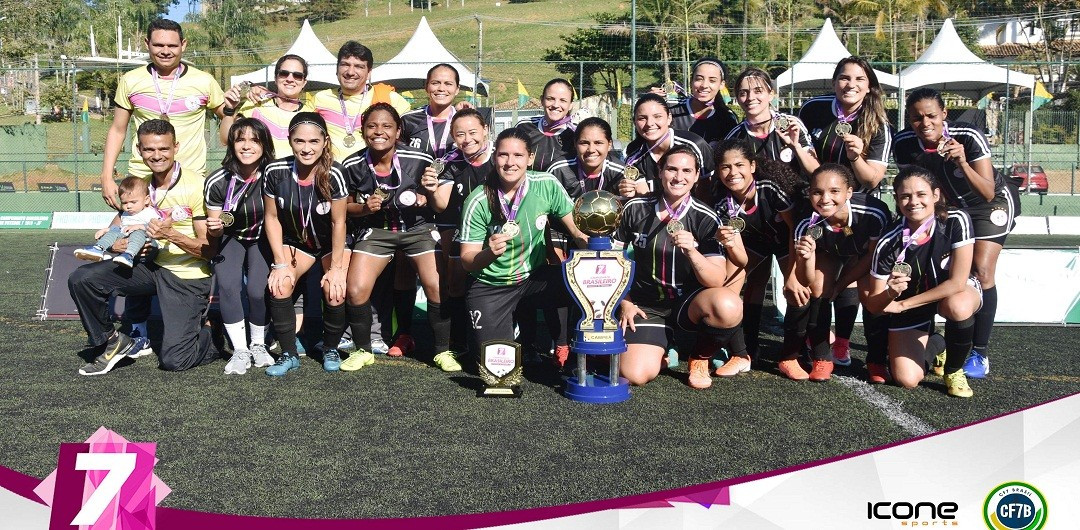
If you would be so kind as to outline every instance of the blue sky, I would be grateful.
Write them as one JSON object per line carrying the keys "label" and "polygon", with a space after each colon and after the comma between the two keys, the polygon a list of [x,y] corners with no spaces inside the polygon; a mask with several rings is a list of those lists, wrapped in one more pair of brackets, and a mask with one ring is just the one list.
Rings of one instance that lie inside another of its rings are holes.
{"label": "blue sky", "polygon": [[172,6],[166,18],[168,18],[182,23],[189,10],[189,4],[188,0],[180,0],[177,5]]}

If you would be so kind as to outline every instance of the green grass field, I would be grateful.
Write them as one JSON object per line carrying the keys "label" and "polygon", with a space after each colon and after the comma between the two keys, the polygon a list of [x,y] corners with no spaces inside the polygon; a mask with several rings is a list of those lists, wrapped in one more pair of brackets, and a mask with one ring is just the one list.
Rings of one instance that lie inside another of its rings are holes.
{"label": "green grass field", "polygon": [[[685,366],[634,392],[630,402],[606,406],[578,404],[559,395],[560,377],[546,368],[529,369],[521,400],[484,400],[474,397],[478,379],[465,374],[446,374],[431,366],[422,336],[420,360],[379,358],[374,365],[354,374],[326,373],[310,358],[284,380],[271,380],[256,369],[243,376],[223,376],[223,361],[183,373],[160,372],[152,358],[144,358],[100,378],[78,376],[85,337],[79,323],[35,321],[50,242],[88,242],[90,232],[0,231],[4,259],[0,269],[0,321],[5,329],[0,381],[0,445],[6,449],[0,464],[42,478],[54,468],[58,443],[81,441],[102,424],[132,440],[158,442],[157,474],[174,489],[165,505],[205,511],[280,516],[333,517],[391,517],[492,511],[569,503],[662,490],[745,475],[839,455],[909,438],[913,434],[859,395],[868,390],[849,378],[823,384],[793,383],[779,377],[769,364],[735,380],[717,380],[707,391],[694,391],[683,384]],[[931,376],[915,391],[876,386],[868,391],[886,397],[934,431],[957,426],[1073,393],[1080,387],[1079,328],[1002,327],[994,332],[992,379],[972,382],[977,396],[967,401],[944,396],[940,378]],[[853,343],[862,359],[864,342],[858,328]],[[765,351],[776,350],[778,337],[765,336]],[[860,360],[846,373],[863,376]]]}

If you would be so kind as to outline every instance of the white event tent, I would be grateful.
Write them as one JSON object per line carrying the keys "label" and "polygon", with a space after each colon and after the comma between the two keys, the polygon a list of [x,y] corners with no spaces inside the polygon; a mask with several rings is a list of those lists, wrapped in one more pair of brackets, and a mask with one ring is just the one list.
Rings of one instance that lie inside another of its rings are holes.
{"label": "white event tent", "polygon": [[[285,54],[294,54],[304,58],[309,65],[308,80],[306,91],[317,90],[338,85],[336,71],[337,57],[327,49],[315,34],[306,18],[303,23],[299,34],[294,42]],[[243,81],[248,81],[254,84],[266,86],[271,90],[275,90],[275,62],[261,69],[244,74],[231,77],[230,84],[235,85]]]}
{"label": "white event tent", "polygon": [[[776,87],[778,91],[786,87],[790,91],[832,92],[832,75],[837,63],[842,59],[852,55],[836,34],[831,19],[827,18],[818,35],[801,59],[795,64],[776,78]],[[897,76],[874,69],[880,84],[885,88],[898,88],[899,84]]]}
{"label": "white event tent", "polygon": [[482,80],[478,82],[474,73],[467,68],[451,53],[444,47],[432,31],[425,17],[422,17],[416,29],[402,50],[390,60],[372,70],[371,83],[384,83],[394,86],[399,92],[424,88],[427,72],[433,66],[440,63],[445,63],[454,67],[458,72],[460,79],[459,85],[462,91],[472,90],[474,86],[478,94],[487,96],[487,86]]}

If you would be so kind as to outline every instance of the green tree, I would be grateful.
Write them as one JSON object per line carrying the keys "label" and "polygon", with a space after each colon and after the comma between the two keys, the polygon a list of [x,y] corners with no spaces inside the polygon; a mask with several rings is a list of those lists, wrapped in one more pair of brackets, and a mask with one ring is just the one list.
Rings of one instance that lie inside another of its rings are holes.
{"label": "green tree", "polygon": [[226,66],[232,63],[236,63],[238,58],[251,62],[259,62],[261,57],[253,50],[259,47],[265,38],[266,11],[261,0],[203,0],[207,5],[201,14],[191,17],[191,21],[195,23],[189,38],[198,49],[210,51],[203,62],[212,74],[218,78],[222,85],[226,86]]}
{"label": "green tree", "polygon": [[309,0],[307,3],[309,10],[307,17],[313,22],[331,22],[347,18],[351,12],[354,4],[349,0]]}

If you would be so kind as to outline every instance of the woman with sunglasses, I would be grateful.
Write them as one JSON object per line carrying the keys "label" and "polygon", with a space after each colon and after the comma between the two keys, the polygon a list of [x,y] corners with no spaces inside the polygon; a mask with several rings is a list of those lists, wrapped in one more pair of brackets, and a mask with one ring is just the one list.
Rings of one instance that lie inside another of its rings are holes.
{"label": "woman with sunglasses", "polygon": [[[288,153],[292,152],[288,137],[288,125],[298,112],[314,110],[309,101],[303,93],[307,83],[308,67],[307,62],[299,55],[289,54],[279,58],[275,65],[275,84],[274,93],[262,87],[245,84],[235,85],[225,92],[224,116],[219,127],[219,134],[222,142],[227,144],[227,136],[234,121],[239,117],[249,117],[262,122],[269,130],[274,143],[274,153]],[[250,91],[245,98],[245,86],[250,86]]]}

